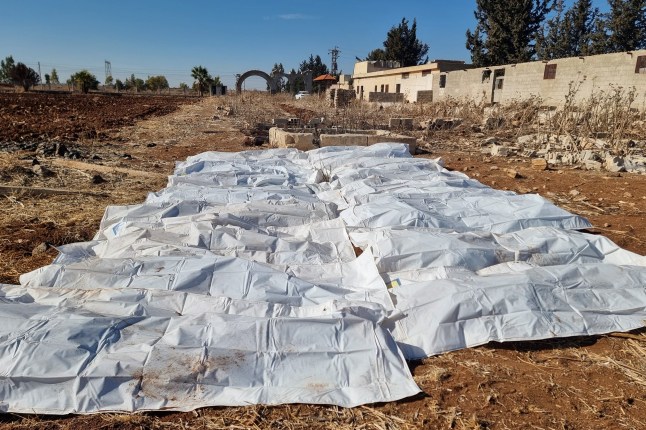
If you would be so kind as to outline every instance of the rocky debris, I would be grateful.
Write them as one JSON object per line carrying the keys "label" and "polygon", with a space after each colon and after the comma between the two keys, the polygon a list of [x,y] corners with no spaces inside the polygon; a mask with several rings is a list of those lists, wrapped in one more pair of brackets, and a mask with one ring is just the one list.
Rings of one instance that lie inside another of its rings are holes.
{"label": "rocky debris", "polygon": [[[560,166],[575,166],[589,170],[605,170],[612,172],[646,173],[646,141],[638,141],[627,139],[617,142],[614,146],[602,138],[604,134],[598,134],[593,137],[580,137],[569,135],[556,136],[556,135],[536,134],[520,135],[516,140],[516,146],[504,146],[494,137],[490,137],[484,140],[482,145],[492,144],[491,148],[483,151],[494,156],[507,157],[513,155],[519,155],[526,158],[537,159],[544,159],[548,165]],[[547,168],[545,163],[537,161],[533,168],[540,170]]]}
{"label": "rocky debris", "polygon": [[436,118],[434,119],[425,120],[420,122],[420,128],[427,131],[442,130],[449,130],[454,128],[462,124],[462,120],[458,118]]}
{"label": "rocky debris", "polygon": [[495,144],[491,146],[490,154],[493,156],[503,157],[507,157],[515,153],[515,152],[512,148],[500,145]]}
{"label": "rocky debris", "polygon": [[32,167],[32,172],[37,175],[44,178],[51,177],[55,175],[54,172],[47,168],[39,164],[37,164]]}
{"label": "rocky debris", "polygon": [[101,184],[107,182],[102,176],[98,174],[94,174],[90,179],[91,183],[96,185]]}
{"label": "rocky debris", "polygon": [[46,242],[42,242],[32,250],[32,256],[37,256],[46,253],[51,247],[51,245]]}
{"label": "rocky debris", "polygon": [[612,156],[608,154],[605,161],[605,167],[607,171],[614,172],[625,172],[626,170],[624,166],[624,158],[616,156]]}
{"label": "rocky debris", "polygon": [[517,179],[522,178],[522,176],[517,170],[510,168],[505,169],[505,171],[506,175],[513,179]]}

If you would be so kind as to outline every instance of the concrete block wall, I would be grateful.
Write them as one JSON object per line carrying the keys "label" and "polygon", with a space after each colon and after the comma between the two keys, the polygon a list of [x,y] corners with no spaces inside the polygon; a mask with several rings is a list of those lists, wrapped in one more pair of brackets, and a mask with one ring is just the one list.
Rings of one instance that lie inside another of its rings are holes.
{"label": "concrete block wall", "polygon": [[370,92],[368,95],[368,102],[391,102],[393,103],[398,102],[404,102],[404,93],[394,93]]}
{"label": "concrete block wall", "polygon": [[[449,98],[467,98],[477,101],[492,102],[494,90],[498,101],[504,103],[532,97],[540,97],[546,106],[563,106],[571,84],[576,88],[575,101],[579,102],[601,92],[611,92],[613,87],[621,87],[625,90],[635,86],[636,92],[635,108],[646,110],[646,73],[635,73],[637,58],[646,55],[646,50],[616,53],[593,56],[559,59],[546,62],[537,61],[533,62],[447,72],[445,88],[439,88],[440,78],[433,81],[433,97],[435,101]],[[494,89],[495,71],[504,68],[504,80],[502,89]],[[556,65],[555,79],[544,79],[545,65]],[[487,70],[492,70],[489,80],[483,79],[483,73]]]}
{"label": "concrete block wall", "polygon": [[420,103],[431,103],[433,100],[433,90],[422,90],[417,92],[417,102]]}

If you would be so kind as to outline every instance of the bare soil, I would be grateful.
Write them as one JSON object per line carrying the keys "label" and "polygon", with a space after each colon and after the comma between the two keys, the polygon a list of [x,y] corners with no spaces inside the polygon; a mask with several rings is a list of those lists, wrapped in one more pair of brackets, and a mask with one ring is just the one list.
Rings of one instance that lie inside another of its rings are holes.
{"label": "bare soil", "polygon": [[[207,408],[189,413],[104,414],[60,417],[0,415],[0,428],[80,429],[97,428],[222,429],[226,428],[285,429],[417,429],[646,429],[646,331],[625,334],[534,342],[496,343],[408,363],[424,394],[403,401],[349,409],[304,405],[234,408]],[[0,143],[8,152],[0,152],[0,185],[52,188],[79,192],[73,195],[40,194],[31,192],[0,193],[0,282],[17,283],[20,274],[49,263],[56,253],[55,248],[31,252],[42,243],[57,245],[92,238],[106,205],[140,203],[148,192],[162,188],[175,160],[208,150],[231,151],[247,150],[245,131],[260,115],[243,103],[255,103],[268,112],[290,115],[317,110],[316,100],[308,103],[281,100],[287,107],[272,102],[210,97],[194,104],[179,103],[153,111],[146,110],[155,102],[133,96],[129,110],[117,111],[97,106],[113,106],[111,97],[93,96],[78,104],[86,110],[82,116],[97,119],[110,110],[110,126],[93,126],[98,135],[106,130],[103,141],[77,139],[76,147],[89,167],[74,169],[55,164],[57,158],[6,144],[21,134],[2,117],[0,124]],[[493,187],[524,193],[538,193],[570,211],[586,216],[595,226],[592,232],[604,234],[622,246],[640,254],[646,254],[646,175],[585,171],[569,168],[534,171],[528,160],[520,158],[494,158],[481,154],[477,143],[468,136],[448,133],[435,138],[421,157],[443,157],[448,168],[461,171]],[[29,113],[13,115],[13,121],[38,124],[35,132],[42,136],[63,135],[58,123],[48,120],[50,109],[63,112],[72,96],[59,98],[60,108],[46,95],[27,95],[13,101],[12,111]],[[118,172],[92,171],[91,164],[162,174],[158,178]],[[85,130],[84,118],[67,118],[69,130]],[[34,173],[34,159],[52,172],[51,176]],[[237,107],[232,117],[222,109],[233,105]],[[147,112],[141,121],[133,112]],[[95,175],[101,176],[104,182],[96,183]],[[34,108],[49,103],[49,109]]]}

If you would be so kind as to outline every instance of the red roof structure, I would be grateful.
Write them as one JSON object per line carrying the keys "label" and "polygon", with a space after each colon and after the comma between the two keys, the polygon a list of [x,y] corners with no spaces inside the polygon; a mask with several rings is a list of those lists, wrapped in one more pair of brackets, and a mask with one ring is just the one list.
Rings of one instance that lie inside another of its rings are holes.
{"label": "red roof structure", "polygon": [[333,81],[336,82],[337,79],[333,76],[329,74],[323,74],[325,75],[321,75],[313,79],[314,82]]}

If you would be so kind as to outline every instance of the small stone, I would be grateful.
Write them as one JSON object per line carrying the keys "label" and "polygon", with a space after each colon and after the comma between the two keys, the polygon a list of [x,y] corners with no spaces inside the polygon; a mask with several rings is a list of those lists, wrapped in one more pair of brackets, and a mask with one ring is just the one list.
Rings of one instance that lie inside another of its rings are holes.
{"label": "small stone", "polygon": [[37,175],[43,177],[50,177],[54,175],[52,171],[45,167],[39,164],[32,166],[32,171]]}
{"label": "small stone", "polygon": [[511,178],[516,179],[521,178],[522,176],[517,170],[513,169],[505,169],[506,174]]}
{"label": "small stone", "polygon": [[579,190],[574,189],[570,191],[569,194],[574,197],[579,196],[581,194]]}
{"label": "small stone", "polygon": [[49,243],[43,242],[42,242],[32,250],[32,256],[37,256],[42,254],[46,252],[50,247]]}
{"label": "small stone", "polygon": [[146,146],[150,148],[152,147],[156,147],[157,145],[156,143],[152,142],[150,144],[149,142]]}
{"label": "small stone", "polygon": [[532,169],[537,170],[547,170],[548,166],[547,160],[546,160],[542,158],[537,158],[539,159],[532,159],[531,163],[532,167]]}
{"label": "small stone", "polygon": [[498,170],[499,170],[499,167],[494,165],[495,166],[491,166],[490,169],[491,171]]}
{"label": "small stone", "polygon": [[604,223],[604,227],[607,228],[611,227],[611,224],[607,223]]}
{"label": "small stone", "polygon": [[106,182],[106,181],[101,175],[97,174],[96,174],[92,176],[91,181],[92,184],[100,184]]}
{"label": "small stone", "polygon": [[625,192],[623,196],[627,198],[631,198],[634,196],[629,192]]}

